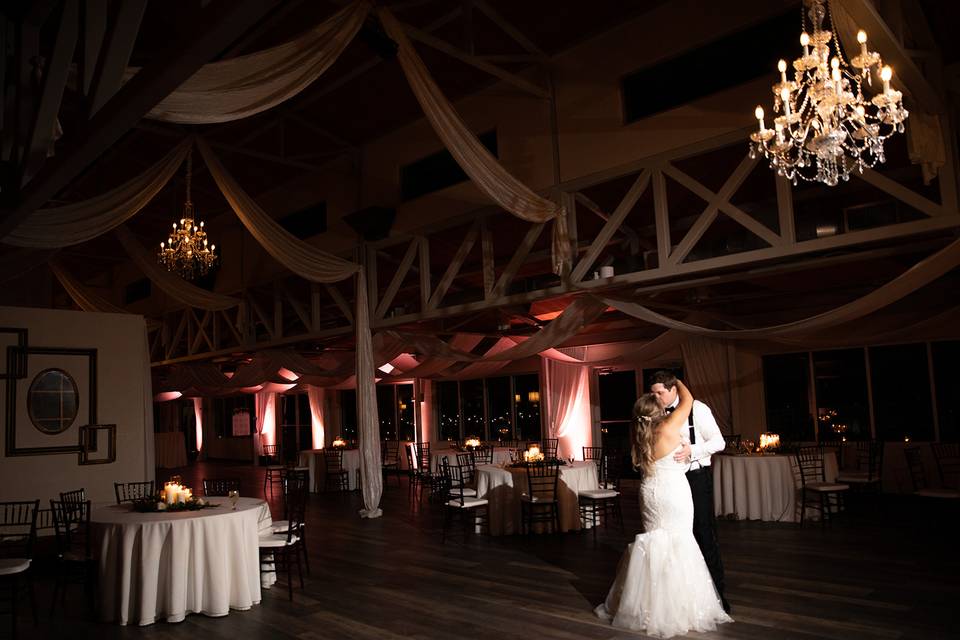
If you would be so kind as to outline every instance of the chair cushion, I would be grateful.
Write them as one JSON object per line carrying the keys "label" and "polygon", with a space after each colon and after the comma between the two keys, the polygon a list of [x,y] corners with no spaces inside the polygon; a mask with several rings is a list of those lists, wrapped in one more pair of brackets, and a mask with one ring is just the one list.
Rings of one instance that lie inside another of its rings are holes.
{"label": "chair cushion", "polygon": [[849,485],[837,483],[825,483],[806,483],[805,488],[809,490],[821,492],[830,492],[841,491],[849,489]]}
{"label": "chair cushion", "polygon": [[486,499],[465,497],[462,505],[459,499],[446,502],[447,506],[458,508],[470,508],[487,505],[488,501]]}
{"label": "chair cushion", "polygon": [[267,470],[274,471],[280,471],[286,468],[282,465],[268,465],[264,468]]}
{"label": "chair cushion", "polygon": [[595,489],[591,490],[586,490],[579,492],[578,496],[592,499],[599,499],[614,498],[620,495],[617,491],[608,489]]}
{"label": "chair cushion", "polygon": [[872,478],[868,472],[845,472],[837,476],[837,481],[845,483],[861,483],[879,482],[880,479],[875,475]]}
{"label": "chair cushion", "polygon": [[915,495],[934,498],[956,499],[960,498],[960,491],[945,489],[923,489],[915,492]]}
{"label": "chair cushion", "polygon": [[27,570],[30,567],[31,559],[15,558],[4,558],[0,560],[0,575],[11,575],[21,573]]}
{"label": "chair cushion", "polygon": [[288,520],[276,520],[272,522],[271,528],[273,533],[286,533],[290,525]]}
{"label": "chair cushion", "polygon": [[557,499],[550,500],[536,496],[531,496],[524,494],[520,497],[523,502],[543,504],[552,504],[557,503]]}
{"label": "chair cushion", "polygon": [[[268,534],[259,536],[258,544],[260,548],[271,548],[284,547],[288,545],[286,533],[282,534],[277,533],[273,534]],[[298,541],[298,536],[292,536],[290,542],[291,544]]]}
{"label": "chair cushion", "polygon": [[[467,487],[462,487],[462,495],[466,497],[477,497],[477,492],[475,488]],[[451,495],[456,496],[460,494],[461,489],[451,489]]]}

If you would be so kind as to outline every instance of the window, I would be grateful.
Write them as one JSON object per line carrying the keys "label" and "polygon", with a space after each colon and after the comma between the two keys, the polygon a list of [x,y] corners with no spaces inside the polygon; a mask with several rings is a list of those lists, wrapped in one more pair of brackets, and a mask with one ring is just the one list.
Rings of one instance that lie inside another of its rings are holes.
{"label": "window", "polygon": [[380,436],[382,440],[397,440],[395,400],[395,385],[377,385],[376,389],[378,418],[379,422]]}
{"label": "window", "polygon": [[817,404],[818,438],[820,442],[843,439],[858,440],[871,438],[867,397],[866,369],[863,348],[817,352],[812,353]]}
{"label": "window", "polygon": [[800,353],[764,356],[762,360],[763,370],[767,430],[779,434],[784,442],[815,441],[813,419],[810,409],[810,394],[809,353]]}
{"label": "window", "polygon": [[460,394],[463,419],[463,426],[462,439],[475,436],[485,440],[484,383],[483,379],[460,381]]}
{"label": "window", "polygon": [[631,450],[631,435],[633,406],[637,398],[637,384],[635,370],[600,372],[598,382],[601,426],[601,446],[627,453]]}
{"label": "window", "polygon": [[[771,73],[776,67],[778,59],[783,56],[783,43],[796,41],[797,13],[793,9],[747,29],[734,33],[633,73],[623,78],[621,85],[625,123],[630,123],[657,113],[679,106]],[[724,60],[724,73],[711,73],[707,71],[715,66],[718,60]],[[696,82],[678,82],[676,78],[697,78]]]}
{"label": "window", "polygon": [[507,377],[499,377],[486,379],[488,431],[488,439],[500,441],[512,439],[512,427],[511,379]]}
{"label": "window", "polygon": [[937,404],[937,412],[939,428],[940,440],[946,442],[955,442],[960,441],[960,405],[956,402],[960,395],[960,369],[957,365],[960,360],[960,341],[932,342],[931,347]]}
{"label": "window", "polygon": [[61,433],[70,427],[78,416],[79,394],[76,382],[66,371],[56,368],[49,368],[36,375],[29,388],[27,404],[29,417],[36,428],[45,434],[52,435]]}
{"label": "window", "polygon": [[913,344],[878,347],[871,347],[869,351],[874,417],[877,439],[886,441],[901,440],[907,437],[916,440],[930,441],[934,440],[933,415],[926,344]]}
{"label": "window", "polygon": [[458,383],[454,381],[445,381],[436,383],[436,404],[438,409],[439,421],[438,440],[460,440],[460,417],[458,391]]}
{"label": "window", "polygon": [[514,379],[515,389],[516,421],[515,440],[540,440],[542,436],[540,398],[540,383],[538,374],[518,375]]}
{"label": "window", "polygon": [[278,438],[285,459],[293,459],[295,452],[312,448],[312,418],[307,394],[303,393],[279,395],[279,428]]}
{"label": "window", "polygon": [[214,431],[217,437],[233,437],[234,416],[236,415],[238,421],[247,422],[246,426],[238,424],[239,431],[246,433],[245,437],[254,432],[253,425],[255,418],[254,394],[242,394],[236,396],[213,399],[213,419]]}
{"label": "window", "polygon": [[341,403],[341,437],[347,441],[352,441],[357,439],[357,421],[356,390],[343,390],[340,397]]}
{"label": "window", "polygon": [[415,421],[413,384],[400,384],[395,386],[397,398],[397,422],[399,439],[406,441],[415,441]]}
{"label": "window", "polygon": [[[449,152],[444,150],[431,155],[401,167],[400,176],[401,200],[407,201],[465,181],[469,178],[460,167]],[[478,139],[494,156],[498,155],[496,130],[479,134]]]}

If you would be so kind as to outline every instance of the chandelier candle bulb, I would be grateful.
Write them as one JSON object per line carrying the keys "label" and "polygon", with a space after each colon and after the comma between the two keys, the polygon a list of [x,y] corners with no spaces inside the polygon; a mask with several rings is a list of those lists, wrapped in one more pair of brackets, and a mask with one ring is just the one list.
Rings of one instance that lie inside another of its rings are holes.
{"label": "chandelier candle bulb", "polygon": [[868,53],[866,44],[867,40],[867,34],[863,29],[859,30],[857,35],[857,39],[860,44],[861,48],[861,56],[866,58]]}
{"label": "chandelier candle bulb", "polygon": [[802,32],[800,38],[800,42],[804,49],[804,57],[807,57],[809,55],[809,51],[808,47],[810,39],[809,35],[805,32]]}
{"label": "chandelier candle bulb", "polygon": [[890,66],[884,66],[881,72],[881,77],[883,81],[883,86],[884,94],[890,94],[891,91],[890,86],[890,81],[892,77],[892,70]]}
{"label": "chandelier candle bulb", "polygon": [[781,74],[781,83],[785,86],[787,83],[786,73],[787,65],[785,60],[781,59],[778,63],[778,69]]}
{"label": "chandelier candle bulb", "polygon": [[765,131],[764,116],[764,111],[762,107],[758,105],[755,111],[755,115],[759,122],[760,131],[763,132]]}

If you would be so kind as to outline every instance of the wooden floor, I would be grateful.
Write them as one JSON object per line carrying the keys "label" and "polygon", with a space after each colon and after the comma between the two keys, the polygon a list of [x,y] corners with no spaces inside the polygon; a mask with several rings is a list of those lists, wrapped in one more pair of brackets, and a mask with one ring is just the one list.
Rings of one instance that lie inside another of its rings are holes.
{"label": "wooden floor", "polygon": [[[464,545],[459,537],[440,546],[441,511],[437,505],[411,506],[406,488],[398,489],[392,478],[383,499],[384,518],[363,521],[356,514],[361,505],[360,494],[312,496],[308,511],[309,545],[313,574],[289,603],[285,587],[266,591],[261,605],[217,619],[193,614],[180,624],[160,624],[139,628],[104,624],[85,619],[80,588],[74,588],[68,609],[49,617],[50,580],[41,574],[36,588],[43,619],[35,629],[25,617],[20,624],[22,638],[122,638],[212,640],[362,638],[614,639],[644,637],[640,634],[615,630],[597,620],[591,611],[604,597],[629,536],[640,528],[635,489],[624,498],[627,535],[603,530],[597,548],[587,534],[524,537],[473,537]],[[827,528],[748,522],[720,522],[719,531],[734,622],[711,634],[694,634],[699,638],[955,638],[960,576],[955,523],[938,511],[921,512],[913,501],[887,501],[879,511],[859,509]],[[200,486],[200,477],[244,477],[244,495],[261,495],[260,471],[250,466],[206,463],[183,469],[158,471],[158,480],[178,472],[189,485]],[[6,634],[6,619],[0,623],[0,634]]]}

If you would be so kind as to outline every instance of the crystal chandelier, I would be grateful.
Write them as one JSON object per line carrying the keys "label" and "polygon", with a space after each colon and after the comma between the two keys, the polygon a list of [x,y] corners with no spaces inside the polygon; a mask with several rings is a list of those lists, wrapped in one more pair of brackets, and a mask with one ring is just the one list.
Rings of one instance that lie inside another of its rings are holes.
{"label": "crystal chandelier", "polygon": [[[862,29],[857,33],[860,53],[846,64],[830,13],[829,1],[821,0],[805,0],[813,34],[807,32],[805,18],[800,39],[804,54],[793,61],[794,79],[787,79],[787,61],[779,60],[780,82],[773,85],[774,101],[774,129],[765,128],[763,107],[757,106],[755,114],[759,122],[759,130],[751,134],[751,157],[761,154],[769,160],[771,168],[797,185],[798,180],[819,181],[831,186],[848,179],[852,170],[862,173],[864,168],[884,162],[884,141],[896,132],[903,133],[908,111],[902,107],[902,93],[890,88],[892,69],[882,65],[880,55],[867,49],[867,35]],[[879,71],[884,89],[869,99],[863,95],[863,85],[872,86],[871,71],[874,67]],[[829,20],[830,31],[823,28],[825,17]],[[835,52],[831,57],[831,44]]]}
{"label": "crystal chandelier", "polygon": [[188,280],[192,280],[198,275],[206,275],[217,260],[216,246],[208,243],[203,221],[195,222],[193,204],[191,200],[192,168],[192,149],[187,155],[186,196],[182,219],[172,224],[172,231],[166,242],[161,242],[158,257],[159,262],[171,271]]}

